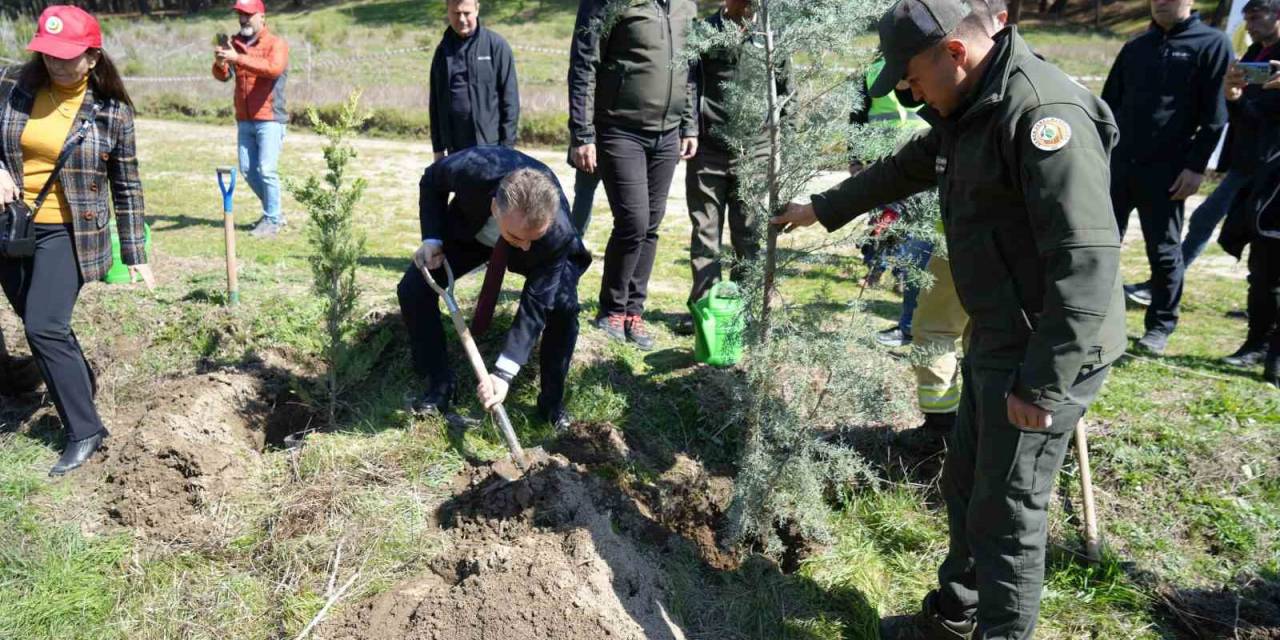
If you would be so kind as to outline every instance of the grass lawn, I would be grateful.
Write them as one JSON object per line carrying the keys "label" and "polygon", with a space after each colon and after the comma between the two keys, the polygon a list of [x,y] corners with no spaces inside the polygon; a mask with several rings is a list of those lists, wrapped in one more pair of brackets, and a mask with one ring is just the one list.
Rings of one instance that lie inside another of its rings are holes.
{"label": "grass lawn", "polygon": [[[323,604],[306,580],[288,582],[281,571],[324,572],[324,567],[299,568],[295,553],[329,554],[346,527],[379,529],[379,545],[369,555],[381,568],[364,592],[373,593],[429,560],[433,527],[423,516],[424,506],[445,497],[444,482],[466,456],[499,457],[501,443],[488,432],[469,432],[462,442],[451,441],[440,423],[411,421],[400,409],[403,394],[413,389],[394,297],[395,284],[416,242],[415,181],[430,152],[423,144],[360,139],[358,167],[371,186],[360,216],[370,244],[360,279],[371,318],[387,316],[394,335],[380,368],[362,385],[341,431],[316,437],[298,462],[282,452],[267,453],[261,479],[277,493],[237,502],[234,535],[209,548],[169,547],[131,538],[128,529],[95,526],[90,515],[72,510],[84,489],[41,477],[60,447],[48,409],[9,418],[0,453],[0,567],[0,637],[274,637],[275,629],[296,630]],[[1205,608],[1261,596],[1276,582],[1280,489],[1275,451],[1280,433],[1277,393],[1260,382],[1257,372],[1234,371],[1215,362],[1243,337],[1243,324],[1224,315],[1243,303],[1243,271],[1212,248],[1190,276],[1182,323],[1166,358],[1121,360],[1091,414],[1094,475],[1109,549],[1105,563],[1090,567],[1070,559],[1079,542],[1074,513],[1055,506],[1051,535],[1054,544],[1039,638],[1177,637],[1179,610],[1198,617],[1216,613]],[[105,366],[100,406],[109,425],[167,381],[272,355],[294,363],[302,378],[314,364],[318,347],[317,306],[309,292],[302,215],[287,201],[292,226],[274,243],[240,236],[242,306],[231,311],[222,306],[222,228],[212,167],[232,161],[232,130],[224,127],[145,120],[138,131],[160,288],[153,296],[130,287],[90,285],[77,309],[76,328],[91,357]],[[841,509],[837,543],[788,577],[750,563],[735,571],[712,571],[693,562],[668,569],[679,600],[672,606],[694,637],[865,638],[876,614],[908,612],[927,589],[945,548],[944,519],[937,506],[936,464],[912,463],[898,431],[871,439],[864,454],[880,463],[887,481],[880,489],[856,493]],[[681,312],[687,284],[687,233],[681,174],[676,177],[654,279],[651,311],[659,336],[658,349],[648,355],[605,342],[597,332],[584,328],[574,367],[569,404],[578,419],[613,423],[657,452],[688,454],[718,473],[731,473],[741,434],[717,424],[706,397],[718,373],[692,363],[689,340],[673,335],[667,322]],[[327,528],[275,557],[257,558],[271,512],[300,497],[298,485],[274,486],[294,463],[304,477],[322,478],[351,502]],[[848,273],[799,273],[782,284],[790,305],[854,299],[861,268],[851,259]],[[283,165],[292,177],[319,170],[321,140],[296,132],[287,140]],[[522,381],[511,404],[519,432],[528,444],[543,442],[551,434],[533,419],[534,385]],[[887,326],[896,314],[896,295],[873,288],[868,308]],[[593,315],[601,268],[598,259],[582,281],[583,320]],[[370,486],[354,473],[370,460],[396,471],[391,484]],[[591,246],[603,248],[610,227],[602,194],[588,236]],[[1127,281],[1143,276],[1145,258],[1131,234],[1123,259]],[[518,278],[512,278],[499,311],[500,323],[510,321]],[[236,202],[242,225],[255,218],[254,201],[241,190]],[[534,151],[570,182],[559,151]],[[1070,469],[1062,481],[1062,497],[1080,503]],[[459,285],[463,301],[475,299],[478,277]],[[1142,326],[1136,310],[1128,318],[1132,335]],[[620,473],[644,476],[662,469],[630,469]],[[180,622],[199,613],[197,630]],[[481,348],[497,349],[492,335]]]}

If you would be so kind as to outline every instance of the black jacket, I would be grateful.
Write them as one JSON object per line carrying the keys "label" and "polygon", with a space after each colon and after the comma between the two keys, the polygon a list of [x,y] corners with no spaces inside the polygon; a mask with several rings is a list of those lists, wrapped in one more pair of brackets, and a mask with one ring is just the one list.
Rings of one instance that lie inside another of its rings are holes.
{"label": "black jacket", "polygon": [[[479,25],[471,37],[477,39],[469,49],[468,72],[470,87],[470,98],[476,144],[497,144],[514,147],[517,138],[519,109],[519,95],[514,61],[510,46],[500,35]],[[436,151],[455,150],[465,145],[452,143],[450,132],[449,76],[446,55],[462,40],[448,27],[435,51],[430,70],[429,112],[432,146]]]}
{"label": "black jacket", "polygon": [[1230,209],[1239,214],[1227,216],[1218,240],[1219,245],[1229,254],[1240,260],[1245,247],[1264,233],[1271,237],[1280,238],[1280,151],[1265,160],[1252,175],[1248,184],[1235,196]]}
{"label": "black jacket", "polygon": [[[491,215],[491,201],[501,180],[515,170],[528,167],[542,172],[558,183],[553,172],[543,163],[516,150],[501,146],[478,146],[462,150],[428,166],[420,182],[420,225],[423,239],[439,239],[447,246],[457,243],[480,244],[475,238]],[[559,212],[545,235],[533,243],[528,251],[512,248],[508,258],[508,270],[526,277],[517,313],[509,332],[501,355],[521,366],[525,364],[544,326],[560,285],[562,271],[567,268],[586,269],[592,259],[570,222],[568,201],[561,191]]]}
{"label": "black jacket", "polygon": [[[1240,100],[1226,102],[1229,118],[1229,126],[1219,168],[1250,174],[1254,172],[1265,160],[1280,151],[1280,91],[1262,89],[1260,85],[1247,85]],[[1280,58],[1280,43],[1265,51],[1259,43],[1253,43],[1241,59],[1246,62],[1264,62]]]}
{"label": "black jacket", "polygon": [[1112,159],[1118,163],[1157,163],[1164,167],[1171,164],[1203,174],[1221,135],[1227,116],[1223,87],[1225,74],[1232,54],[1229,42],[1223,33],[1202,23],[1197,13],[1166,32],[1153,23],[1149,29],[1124,45],[1109,73],[1101,96],[1115,115],[1121,137]]}

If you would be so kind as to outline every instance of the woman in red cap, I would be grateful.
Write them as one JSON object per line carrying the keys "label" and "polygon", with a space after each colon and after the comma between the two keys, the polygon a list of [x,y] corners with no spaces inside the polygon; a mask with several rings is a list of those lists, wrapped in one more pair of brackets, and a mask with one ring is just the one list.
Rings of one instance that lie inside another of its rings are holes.
{"label": "woman in red cap", "polygon": [[[23,199],[34,212],[35,253],[28,258],[0,258],[0,287],[24,323],[26,336],[68,435],[68,446],[49,474],[58,476],[80,466],[99,448],[107,432],[94,406],[95,377],[70,326],[73,308],[83,283],[101,279],[112,263],[111,241],[107,227],[109,212],[114,207],[123,259],[133,278],[140,278],[149,288],[155,285],[144,251],[142,193],[136,158],[132,103],[112,62],[102,51],[102,33],[95,17],[76,7],[55,4],[41,13],[36,33],[27,48],[35,54],[27,64],[0,69],[0,205]],[[52,186],[43,202],[36,202],[46,182]],[[59,156],[66,156],[61,170],[54,175]]]}

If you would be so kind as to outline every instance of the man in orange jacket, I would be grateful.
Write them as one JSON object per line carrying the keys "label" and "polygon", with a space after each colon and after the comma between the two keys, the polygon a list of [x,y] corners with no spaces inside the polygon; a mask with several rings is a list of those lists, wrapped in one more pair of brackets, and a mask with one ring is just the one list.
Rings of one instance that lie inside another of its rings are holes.
{"label": "man in orange jacket", "polygon": [[285,40],[271,33],[265,25],[265,7],[262,0],[237,0],[233,8],[239,15],[240,30],[236,35],[215,48],[215,59],[212,70],[213,76],[220,81],[235,79],[234,103],[238,125],[238,155],[242,174],[262,203],[263,214],[252,230],[253,236],[265,238],[274,237],[285,223],[280,207],[280,182],[277,168],[288,118],[284,95],[288,62],[288,46]]}

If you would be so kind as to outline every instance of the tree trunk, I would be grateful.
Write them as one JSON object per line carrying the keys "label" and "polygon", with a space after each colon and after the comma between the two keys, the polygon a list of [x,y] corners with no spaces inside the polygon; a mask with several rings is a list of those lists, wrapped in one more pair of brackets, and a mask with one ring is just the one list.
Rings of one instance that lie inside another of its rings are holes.
{"label": "tree trunk", "polygon": [[[767,216],[774,216],[779,210],[779,196],[778,173],[780,145],[780,111],[777,89],[778,60],[769,11],[770,0],[760,0],[760,11],[761,25],[764,32],[768,115],[767,128],[769,135],[770,153],[767,172],[767,183],[769,187]],[[761,341],[767,341],[769,333],[769,311],[774,288],[777,263],[777,245],[778,227],[774,225],[768,224],[765,262],[763,278],[763,295],[761,315]]]}

